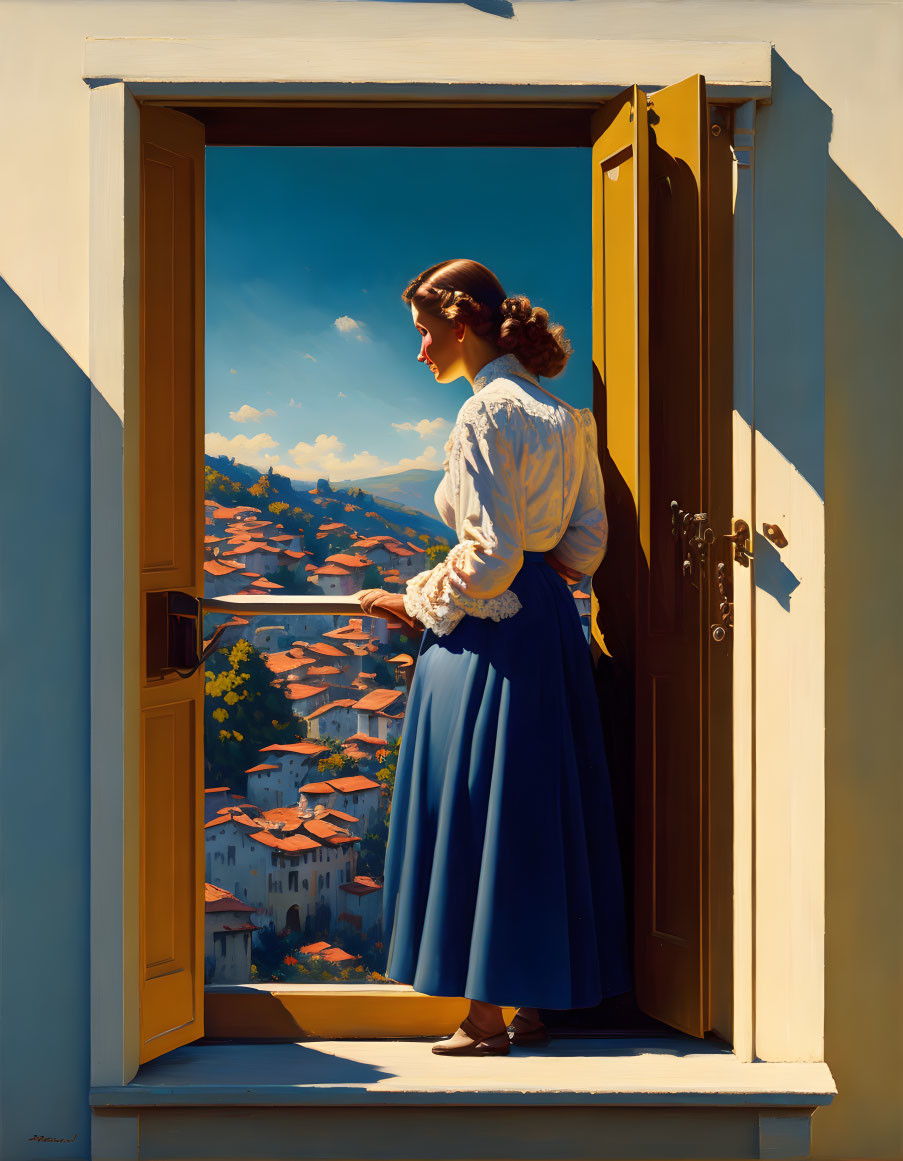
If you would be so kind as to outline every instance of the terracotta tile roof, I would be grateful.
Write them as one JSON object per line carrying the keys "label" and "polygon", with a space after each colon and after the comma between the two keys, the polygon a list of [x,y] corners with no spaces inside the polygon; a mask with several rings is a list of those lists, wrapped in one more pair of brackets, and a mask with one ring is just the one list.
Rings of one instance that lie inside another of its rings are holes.
{"label": "terracotta tile roof", "polygon": [[359,554],[336,553],[325,558],[327,562],[344,566],[349,568],[358,567],[364,567],[372,563],[367,556]]}
{"label": "terracotta tile roof", "polygon": [[575,598],[589,599],[590,593],[585,592],[578,590],[573,593]]}
{"label": "terracotta tile roof", "polygon": [[331,946],[328,942],[322,941],[300,947],[298,950],[304,954],[317,954]]}
{"label": "terracotta tile roof", "polygon": [[295,805],[281,807],[274,807],[261,812],[261,817],[274,822],[283,822],[294,823],[299,821],[300,817],[299,808]]}
{"label": "terracotta tile roof", "polygon": [[344,673],[344,668],[326,665],[322,666],[311,667],[306,674],[307,677],[322,677]]}
{"label": "terracotta tile roof", "polygon": [[280,851],[284,853],[292,853],[317,848],[323,845],[311,837],[303,834],[295,834],[285,838],[278,837],[269,831],[260,831],[249,836],[263,845]]}
{"label": "terracotta tile roof", "polygon": [[227,890],[211,883],[205,883],[205,912],[233,911],[254,912],[258,909],[243,902]]}
{"label": "terracotta tile roof", "polygon": [[381,747],[386,747],[386,740],[368,735],[362,732],[358,732],[350,736],[347,740],[354,741],[369,745],[377,745]]}
{"label": "terracotta tile roof", "polygon": [[286,696],[288,700],[300,700],[317,695],[329,687],[325,685],[308,685],[297,683],[289,683],[286,687]]}
{"label": "terracotta tile roof", "polygon": [[406,665],[412,664],[413,660],[412,656],[405,653],[399,653],[394,656],[386,659],[388,663],[398,663]]}
{"label": "terracotta tile roof", "polygon": [[228,550],[221,553],[222,556],[244,555],[257,552],[263,552],[273,554],[277,554],[283,550],[267,545],[262,541],[247,540]]}
{"label": "terracotta tile roof", "polygon": [[348,569],[342,567],[334,564],[320,566],[314,570],[319,575],[341,575],[345,576],[350,575]]}
{"label": "terracotta tile roof", "polygon": [[274,535],[269,538],[272,541],[290,541],[295,539],[295,536],[291,534],[282,534],[278,535]]}
{"label": "terracotta tile roof", "polygon": [[330,794],[334,793],[334,787],[327,782],[310,782],[300,786],[299,791],[308,794]]}
{"label": "terracotta tile roof", "polygon": [[319,525],[319,531],[330,531],[341,528],[347,528],[348,526],[346,523],[325,521]]}
{"label": "terracotta tile roof", "polygon": [[332,947],[320,954],[321,958],[330,962],[338,962],[353,961],[362,957],[356,956],[341,949]]}
{"label": "terracotta tile roof", "polygon": [[276,675],[297,668],[305,664],[312,664],[316,659],[306,656],[303,651],[294,647],[285,651],[268,653],[264,660],[267,668]]}
{"label": "terracotta tile roof", "polygon": [[379,787],[379,783],[363,775],[353,775],[328,780],[331,785],[341,792],[352,792],[368,790]]}
{"label": "terracotta tile roof", "polygon": [[341,828],[325,819],[321,818],[305,819],[302,824],[308,833],[321,839],[327,840],[334,845],[356,841],[355,836],[349,835],[345,828]]}
{"label": "terracotta tile roof", "polygon": [[312,741],[304,741],[293,743],[277,743],[261,748],[261,753],[270,751],[295,753],[305,755],[311,755],[328,751],[328,747]]}
{"label": "terracotta tile roof", "polygon": [[207,794],[217,793],[226,791],[230,791],[228,786],[221,786],[217,787],[205,788],[204,793]]}
{"label": "terracotta tile roof", "polygon": [[335,808],[325,808],[323,812],[324,816],[328,814],[348,822],[355,822],[360,821],[358,817]]}
{"label": "terracotta tile roof", "polygon": [[[349,642],[357,640],[370,641],[373,634],[363,629],[363,617],[352,617],[347,625],[324,632],[321,636],[333,638],[340,638]],[[356,649],[361,647],[350,646]]]}
{"label": "terracotta tile roof", "polygon": [[354,704],[356,709],[374,712],[384,709],[395,702],[403,696],[403,691],[386,689],[375,689],[370,691]]}
{"label": "terracotta tile roof", "polygon": [[349,707],[354,705],[354,699],[339,699],[330,702],[316,709],[311,713],[306,716],[308,720],[319,716],[326,712],[330,709],[336,707]]}
{"label": "terracotta tile roof", "polygon": [[361,876],[356,876],[354,882],[348,883],[340,884],[340,890],[344,891],[348,894],[360,897],[382,889],[381,885],[376,883],[371,879]]}
{"label": "terracotta tile roof", "polygon": [[273,770],[281,768],[275,764],[265,764],[260,764],[245,771],[247,773],[257,773],[266,770]]}
{"label": "terracotta tile roof", "polygon": [[204,829],[224,826],[233,822],[240,825],[253,826],[260,825],[252,819],[239,810],[241,808],[224,808],[224,811],[217,812],[217,816],[210,821],[206,823]]}
{"label": "terracotta tile roof", "polygon": [[[217,560],[210,560],[204,562],[203,568],[205,573],[214,576],[221,576],[234,573],[237,570],[233,562],[224,562]],[[238,566],[239,571],[242,566]]]}
{"label": "terracotta tile roof", "polygon": [[300,560],[302,558],[307,555],[313,555],[310,551],[303,550],[299,551],[284,549],[283,554],[292,558]]}
{"label": "terracotta tile roof", "polygon": [[311,642],[308,647],[310,651],[321,656],[340,657],[344,658],[348,656],[347,651],[326,642]]}

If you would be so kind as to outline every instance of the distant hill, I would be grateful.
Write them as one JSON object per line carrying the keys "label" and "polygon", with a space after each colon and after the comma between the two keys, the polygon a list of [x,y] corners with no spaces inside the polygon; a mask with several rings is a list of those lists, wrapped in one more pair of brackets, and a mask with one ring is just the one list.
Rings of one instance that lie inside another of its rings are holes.
{"label": "distant hill", "polygon": [[333,483],[333,487],[342,489],[357,485],[373,495],[417,511],[428,514],[435,513],[434,494],[444,474],[441,469],[412,469],[403,472],[348,481],[340,481]]}
{"label": "distant hill", "polygon": [[[266,499],[250,499],[265,512],[268,504],[274,501],[282,501],[316,515],[321,520],[341,521],[363,536],[390,533],[397,536],[402,542],[410,538],[405,529],[412,529],[415,537],[425,533],[433,541],[454,542],[454,533],[438,517],[429,513],[435,511],[432,494],[435,490],[435,483],[425,507],[403,504],[395,496],[392,500],[373,494],[365,481],[349,481],[346,486],[331,484],[324,480],[302,482],[274,473],[269,477],[270,487]],[[206,455],[204,464],[246,488],[257,483],[263,473],[258,469],[238,463],[231,457]],[[212,492],[207,498],[223,500],[227,505],[238,501]],[[398,476],[425,474],[441,477],[441,473],[420,473],[413,471]],[[356,505],[354,511],[345,511],[345,504]],[[318,489],[319,496],[311,495],[312,489]]]}

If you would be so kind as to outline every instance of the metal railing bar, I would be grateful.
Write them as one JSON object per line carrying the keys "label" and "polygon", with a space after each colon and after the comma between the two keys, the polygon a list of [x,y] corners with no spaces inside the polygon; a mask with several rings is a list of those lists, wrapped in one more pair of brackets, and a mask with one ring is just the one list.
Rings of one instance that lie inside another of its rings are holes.
{"label": "metal railing bar", "polygon": [[203,613],[227,613],[243,615],[285,615],[327,614],[364,615],[356,598],[350,595],[321,596],[317,595],[274,596],[238,594],[230,596],[201,597],[200,603]]}

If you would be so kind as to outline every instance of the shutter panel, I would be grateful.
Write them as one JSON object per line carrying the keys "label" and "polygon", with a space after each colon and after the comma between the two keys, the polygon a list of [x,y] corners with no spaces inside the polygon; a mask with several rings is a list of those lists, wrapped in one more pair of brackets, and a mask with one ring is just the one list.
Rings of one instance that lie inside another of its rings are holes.
{"label": "shutter panel", "polygon": [[139,954],[140,958],[140,1059],[142,1063],[203,1035],[204,970],[203,729],[204,667],[187,680],[174,674],[149,680],[147,676],[147,595],[171,589],[203,597],[204,498],[203,493],[204,127],[192,118],[161,107],[141,107],[140,463],[141,709]]}
{"label": "shutter panel", "polygon": [[[634,973],[638,1006],[649,1014],[690,1034],[703,1035],[707,1025],[705,941],[705,720],[702,687],[704,577],[683,574],[687,538],[672,535],[671,500],[691,516],[703,510],[700,470],[705,392],[703,345],[704,136],[705,83],[699,75],[648,96],[635,85],[604,105],[593,117],[594,356],[600,431],[606,431],[612,496],[622,495],[631,511],[613,519],[604,590],[634,630],[606,636],[618,670],[633,685],[635,770]],[[619,615],[614,606],[605,615],[610,623]]]}

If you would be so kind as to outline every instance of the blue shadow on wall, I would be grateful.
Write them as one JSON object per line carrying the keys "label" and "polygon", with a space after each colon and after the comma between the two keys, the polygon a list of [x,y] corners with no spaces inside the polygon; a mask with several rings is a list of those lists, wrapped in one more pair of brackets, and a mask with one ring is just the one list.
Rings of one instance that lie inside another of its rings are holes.
{"label": "blue shadow on wall", "polygon": [[90,1150],[90,1126],[86,1096],[89,1082],[90,596],[90,384],[88,378],[4,281],[0,279],[0,383],[3,411],[0,463],[2,473],[4,561],[0,599],[0,788],[5,806],[0,815],[0,895],[3,938],[0,944],[0,1087],[5,1111],[0,1123],[0,1156],[11,1159],[37,1155],[86,1158]]}

